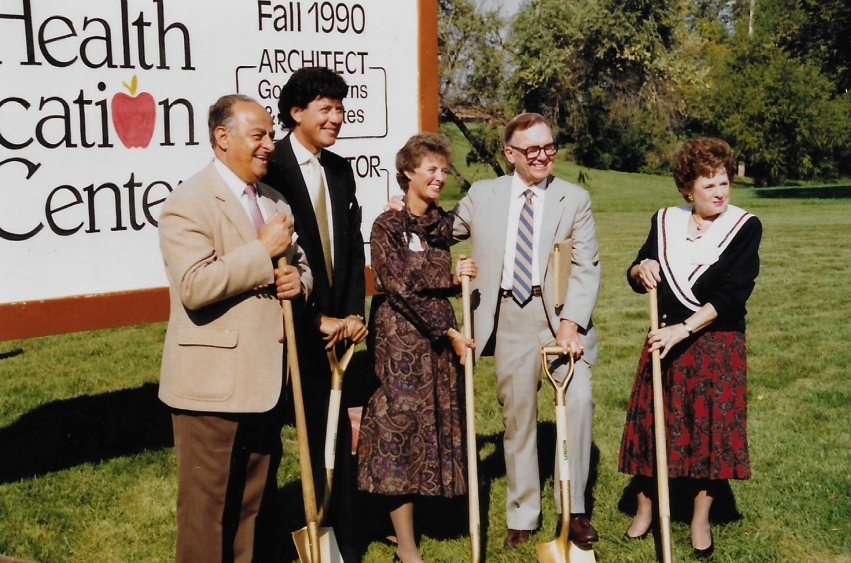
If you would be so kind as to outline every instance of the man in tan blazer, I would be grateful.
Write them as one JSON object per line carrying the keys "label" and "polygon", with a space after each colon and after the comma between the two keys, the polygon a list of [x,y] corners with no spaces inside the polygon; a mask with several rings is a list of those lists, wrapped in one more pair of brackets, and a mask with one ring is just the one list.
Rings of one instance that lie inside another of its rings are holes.
{"label": "man in tan blazer", "polygon": [[[555,152],[551,130],[540,114],[527,113],[516,116],[505,126],[504,155],[515,168],[513,175],[476,182],[455,208],[454,236],[471,242],[471,253],[480,271],[471,284],[476,354],[494,355],[498,400],[503,407],[504,443],[507,484],[507,535],[504,543],[510,550],[527,541],[540,522],[541,510],[537,446],[537,392],[541,381],[540,346],[556,343],[576,359],[575,375],[567,390],[569,466],[572,498],[569,538],[586,545],[599,539],[585,510],[585,490],[589,473],[593,406],[591,396],[591,367],[597,360],[597,340],[591,317],[599,293],[600,265],[589,195],[584,189],[552,176]],[[572,267],[566,292],[559,301],[565,304],[556,308],[553,255],[554,246],[572,239]],[[526,221],[528,244],[523,248],[519,226]],[[556,377],[565,377],[566,365],[555,371]]]}
{"label": "man in tan blazer", "polygon": [[[159,221],[160,244],[170,288],[170,316],[163,354],[159,396],[172,410],[178,477],[176,562],[181,563],[244,563],[272,561],[275,549],[276,475],[281,456],[281,397],[283,385],[283,328],[279,299],[302,299],[312,289],[312,276],[293,236],[292,213],[280,194],[258,182],[266,173],[268,158],[274,149],[272,119],[263,107],[244,95],[223,96],[210,108],[208,124],[215,161],[174,190],[164,205]],[[289,265],[277,269],[273,264],[284,255]]]}

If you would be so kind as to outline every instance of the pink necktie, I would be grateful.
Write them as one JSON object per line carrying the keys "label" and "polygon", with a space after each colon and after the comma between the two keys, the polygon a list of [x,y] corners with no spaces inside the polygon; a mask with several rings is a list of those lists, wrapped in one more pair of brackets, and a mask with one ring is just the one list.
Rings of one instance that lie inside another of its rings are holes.
{"label": "pink necktie", "polygon": [[256,197],[256,187],[252,184],[247,184],[244,193],[248,197],[250,214],[253,224],[258,232],[264,224],[264,221]]}

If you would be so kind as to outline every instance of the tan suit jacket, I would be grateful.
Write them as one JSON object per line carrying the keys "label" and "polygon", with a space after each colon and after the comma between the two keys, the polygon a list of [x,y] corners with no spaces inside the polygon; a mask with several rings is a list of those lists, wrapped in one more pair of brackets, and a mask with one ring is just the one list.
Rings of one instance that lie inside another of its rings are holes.
{"label": "tan suit jacket", "polygon": [[[211,163],[200,172],[176,188],[164,204],[159,221],[160,244],[169,283],[170,299],[170,316],[163,354],[159,395],[162,401],[173,408],[209,412],[247,413],[268,411],[278,403],[283,377],[282,313],[272,285],[274,281],[273,264],[247,213]],[[263,184],[258,184],[258,201],[268,217],[276,213],[291,214],[290,208],[280,194]],[[298,265],[307,293],[312,289],[312,276],[302,253],[295,242],[286,253],[289,263]]]}

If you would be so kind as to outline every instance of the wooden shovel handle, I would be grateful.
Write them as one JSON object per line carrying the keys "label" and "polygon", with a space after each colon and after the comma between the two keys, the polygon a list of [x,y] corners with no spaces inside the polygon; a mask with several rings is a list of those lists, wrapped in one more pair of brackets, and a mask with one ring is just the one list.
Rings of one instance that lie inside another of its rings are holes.
{"label": "wooden shovel handle", "polygon": [[[292,304],[290,300],[281,300],[285,337],[287,349],[287,360],[290,373],[293,396],[298,446],[300,473],[302,488],[305,517],[308,531],[312,563],[320,563],[316,499],[312,468],[309,448],[300,372],[298,361],[295,331]],[[283,256],[278,259],[278,267],[281,268],[287,265],[287,258]]]}
{"label": "wooden shovel handle", "polygon": [[338,360],[335,348],[328,350],[327,355],[332,374],[331,389],[329,397],[329,404],[326,427],[325,442],[325,461],[326,479],[323,499],[317,515],[317,520],[321,526],[325,519],[330,505],[333,483],[333,478],[336,453],[336,444],[338,437],[338,428],[341,406],[341,397],[343,377],[346,369],[352,357],[355,348],[352,344],[344,354],[342,359]]}
{"label": "wooden shovel handle", "polygon": [[[662,383],[660,350],[656,349],[651,355],[652,367],[655,447],[657,474],[657,484],[663,559],[663,563],[671,563],[672,557],[670,518],[670,502],[668,482],[666,435],[665,422],[665,410]],[[651,331],[659,328],[657,289],[653,288],[648,291]]]}
{"label": "wooden shovel handle", "polygon": [[[478,450],[476,442],[473,351],[467,347],[465,362],[465,399],[468,475],[468,495],[471,550],[471,563],[479,563],[481,548],[481,535],[480,510],[478,484]],[[472,323],[470,285],[470,276],[462,274],[463,335],[468,339],[472,338]]]}

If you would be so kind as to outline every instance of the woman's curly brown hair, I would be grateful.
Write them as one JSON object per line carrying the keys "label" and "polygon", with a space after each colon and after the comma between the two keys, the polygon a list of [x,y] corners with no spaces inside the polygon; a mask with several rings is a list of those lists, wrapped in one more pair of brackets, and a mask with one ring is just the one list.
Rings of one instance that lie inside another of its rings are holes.
{"label": "woman's curly brown hair", "polygon": [[674,165],[673,175],[677,188],[681,191],[690,190],[697,179],[703,177],[711,177],[720,168],[724,168],[731,181],[735,170],[735,161],[734,154],[728,143],[720,139],[703,137],[687,141],[683,146]]}

